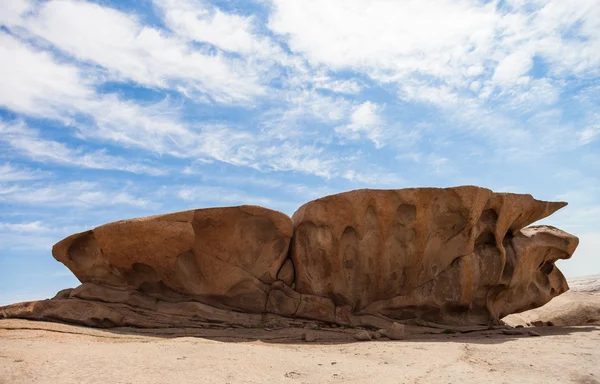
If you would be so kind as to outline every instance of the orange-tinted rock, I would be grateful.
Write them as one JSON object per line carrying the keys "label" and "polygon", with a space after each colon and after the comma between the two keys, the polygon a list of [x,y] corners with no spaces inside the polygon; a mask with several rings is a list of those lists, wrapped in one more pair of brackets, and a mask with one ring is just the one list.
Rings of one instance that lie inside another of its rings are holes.
{"label": "orange-tinted rock", "polygon": [[53,249],[54,257],[66,265],[81,282],[134,289],[148,295],[160,297],[185,297],[215,305],[253,312],[264,312],[270,283],[276,281],[278,272],[286,260],[293,227],[290,219],[282,213],[255,206],[203,209],[122,221],[106,224],[89,231],[73,235],[56,244]]}
{"label": "orange-tinted rock", "polygon": [[[567,203],[538,201],[527,195],[496,193],[483,188],[468,186],[444,189],[434,188],[421,188],[394,190],[358,190],[325,197],[305,204],[293,215],[295,230],[291,254],[296,270],[295,288],[302,294],[331,298],[336,306],[349,306],[352,313],[382,314],[397,320],[416,318],[443,323],[470,324],[496,320],[508,313],[542,305],[552,297],[567,289],[566,281],[554,266],[556,259],[570,257],[577,244],[577,238],[556,229],[542,228],[522,229],[527,225],[551,214]],[[518,294],[525,295],[516,301]]]}
{"label": "orange-tinted rock", "polygon": [[563,207],[567,203],[538,201],[529,195],[498,193],[480,187],[467,186],[451,188],[417,188],[394,190],[358,190],[325,197],[307,203],[298,209],[291,219],[280,212],[253,206],[201,209],[116,222],[68,237],[54,246],[53,255],[73,272],[83,284],[75,289],[62,291],[53,300],[21,304],[0,308],[0,316],[58,320],[96,326],[195,326],[200,323],[227,323],[245,326],[261,326],[263,319],[260,314],[268,313],[279,318],[300,318],[355,326],[390,327],[393,321],[469,325],[495,323],[508,314],[538,307],[568,289],[566,280],[554,264],[556,260],[569,258],[577,246],[578,238],[552,227],[544,226],[525,227]]}

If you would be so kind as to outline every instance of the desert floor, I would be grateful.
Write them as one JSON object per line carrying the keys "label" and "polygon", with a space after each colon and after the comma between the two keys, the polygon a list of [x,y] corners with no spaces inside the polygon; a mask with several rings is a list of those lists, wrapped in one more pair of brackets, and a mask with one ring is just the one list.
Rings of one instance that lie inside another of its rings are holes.
{"label": "desert floor", "polygon": [[[283,383],[486,383],[600,383],[600,326],[523,328],[523,335],[506,335],[497,330],[450,334],[410,334],[402,341],[379,340],[364,342],[354,341],[351,334],[341,330],[310,330],[318,339],[314,342],[302,342],[303,329],[258,330],[232,329],[221,331],[202,330],[134,331],[129,329],[101,330],[62,324],[9,319],[0,321],[0,383]],[[534,329],[541,337],[529,336],[528,331]]]}

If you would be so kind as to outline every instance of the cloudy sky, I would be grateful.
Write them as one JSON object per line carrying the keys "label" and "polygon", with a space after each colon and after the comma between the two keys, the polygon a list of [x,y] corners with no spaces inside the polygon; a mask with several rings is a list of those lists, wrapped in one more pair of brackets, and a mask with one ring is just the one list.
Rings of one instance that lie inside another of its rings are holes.
{"label": "cloudy sky", "polygon": [[0,0],[0,304],[52,296],[57,290],[78,284],[65,267],[52,259],[50,246],[67,235],[113,220],[199,207],[258,204],[291,214],[302,203],[322,195],[351,189],[476,184],[498,191],[529,193],[540,199],[569,201],[569,206],[545,221],[579,236],[582,242],[573,259],[560,265],[568,277],[600,273],[600,5],[598,0],[399,1],[395,0],[234,0],[46,1]]}

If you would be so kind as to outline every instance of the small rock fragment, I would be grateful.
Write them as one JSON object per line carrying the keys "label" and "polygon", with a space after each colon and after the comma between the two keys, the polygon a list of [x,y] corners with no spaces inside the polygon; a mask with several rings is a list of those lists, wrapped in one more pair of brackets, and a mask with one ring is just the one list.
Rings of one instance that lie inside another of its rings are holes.
{"label": "small rock fragment", "polygon": [[371,336],[369,332],[365,330],[362,330],[354,334],[354,338],[359,341],[367,341],[371,340]]}
{"label": "small rock fragment", "polygon": [[506,335],[521,335],[524,334],[520,331],[519,331],[512,329],[505,329],[501,331],[503,332],[502,333]]}
{"label": "small rock fragment", "polygon": [[400,340],[404,339],[404,325],[394,322],[388,330],[387,329],[386,335],[389,339],[394,340]]}
{"label": "small rock fragment", "polygon": [[313,342],[317,340],[317,335],[311,332],[307,332],[302,335],[302,339],[306,342]]}
{"label": "small rock fragment", "polygon": [[538,332],[531,330],[527,333],[531,336],[541,336]]}
{"label": "small rock fragment", "polygon": [[381,335],[380,331],[372,331],[374,332],[370,332],[370,334],[371,338],[376,340],[381,338],[382,337],[382,333]]}

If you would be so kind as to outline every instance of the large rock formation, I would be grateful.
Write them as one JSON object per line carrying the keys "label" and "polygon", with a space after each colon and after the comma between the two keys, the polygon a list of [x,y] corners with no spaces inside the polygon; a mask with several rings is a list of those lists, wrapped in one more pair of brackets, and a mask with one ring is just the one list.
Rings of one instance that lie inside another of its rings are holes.
{"label": "large rock formation", "polygon": [[199,326],[218,323],[258,326],[264,323],[266,313],[273,319],[298,318],[350,325],[371,324],[393,320],[463,325],[496,323],[503,316],[541,306],[568,289],[566,280],[554,264],[555,260],[570,258],[578,243],[578,238],[552,227],[528,225],[553,213],[567,203],[538,201],[527,195],[496,193],[484,188],[468,186],[443,189],[421,188],[394,190],[357,190],[321,198],[301,206],[291,219],[282,213],[254,206],[203,209],[115,222],[67,238],[54,245],[53,255],[73,272],[83,284],[77,289],[62,291],[53,300],[18,304],[0,309],[0,317],[20,317],[67,321],[97,326]]}
{"label": "large rock formation", "polygon": [[494,193],[486,189],[471,186],[443,189],[359,190],[326,197],[305,204],[293,216],[295,231],[291,255],[296,267],[296,290],[301,293],[330,298],[338,309],[343,308],[348,312],[381,314],[396,319],[421,318],[425,320],[444,323],[484,323],[491,319],[498,319],[508,314],[540,306],[568,289],[565,279],[554,264],[557,259],[570,257],[578,243],[577,238],[552,227],[524,227],[556,211],[567,204],[537,201],[529,195]]}
{"label": "large rock formation", "polygon": [[111,287],[132,289],[144,294],[159,298],[179,298],[234,308],[242,311],[258,313],[263,312],[270,285],[276,281],[278,272],[287,258],[289,244],[293,231],[292,221],[285,214],[256,206],[201,209],[137,219],[125,220],[107,224],[86,232],[75,234],[57,243],[53,248],[53,256],[68,267],[81,282]]}

